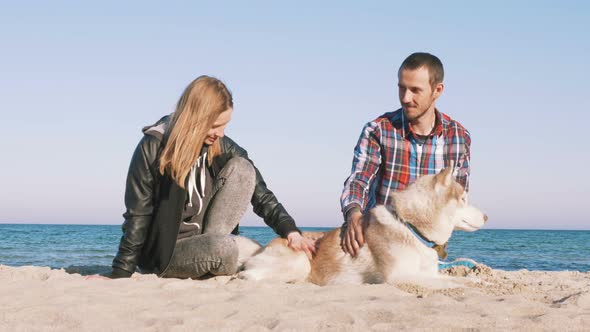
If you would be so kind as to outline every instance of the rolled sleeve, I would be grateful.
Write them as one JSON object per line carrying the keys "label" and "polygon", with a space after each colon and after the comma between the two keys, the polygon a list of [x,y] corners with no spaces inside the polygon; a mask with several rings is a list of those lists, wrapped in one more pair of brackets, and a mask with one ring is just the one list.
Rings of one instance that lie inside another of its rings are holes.
{"label": "rolled sleeve", "polygon": [[370,122],[364,126],[354,151],[351,175],[347,179],[344,184],[344,188],[340,199],[342,211],[345,217],[350,210],[357,207],[363,210],[367,207],[369,198],[371,185],[377,174],[381,165],[381,158],[380,129],[376,122]]}

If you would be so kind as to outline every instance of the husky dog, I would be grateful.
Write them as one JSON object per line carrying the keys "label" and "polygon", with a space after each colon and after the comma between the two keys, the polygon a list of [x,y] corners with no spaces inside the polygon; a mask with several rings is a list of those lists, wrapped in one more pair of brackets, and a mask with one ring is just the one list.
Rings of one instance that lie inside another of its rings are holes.
{"label": "husky dog", "polygon": [[325,233],[303,233],[305,237],[317,239],[317,253],[310,261],[304,252],[295,252],[288,247],[285,239],[277,238],[270,242],[263,250],[246,261],[239,278],[251,280],[272,280],[286,282],[296,282],[307,281],[320,285],[336,284],[391,283],[395,280],[417,277],[436,277],[438,273],[438,256],[436,251],[424,242],[440,246],[445,245],[451,236],[453,230],[474,231],[482,227],[487,220],[487,216],[478,209],[468,204],[466,193],[461,185],[455,181],[452,175],[453,165],[437,174],[422,176],[404,190],[393,194],[392,209],[381,205],[370,210],[364,217],[363,223],[365,243],[355,258],[347,254],[341,248],[341,227]]}

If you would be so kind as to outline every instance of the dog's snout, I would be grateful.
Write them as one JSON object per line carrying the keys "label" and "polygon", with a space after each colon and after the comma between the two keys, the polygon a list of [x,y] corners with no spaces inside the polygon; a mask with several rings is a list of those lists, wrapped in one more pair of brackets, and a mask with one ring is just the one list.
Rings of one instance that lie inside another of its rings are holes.
{"label": "dog's snout", "polygon": [[488,221],[488,217],[487,214],[484,214],[484,218],[482,219],[484,219],[484,223]]}

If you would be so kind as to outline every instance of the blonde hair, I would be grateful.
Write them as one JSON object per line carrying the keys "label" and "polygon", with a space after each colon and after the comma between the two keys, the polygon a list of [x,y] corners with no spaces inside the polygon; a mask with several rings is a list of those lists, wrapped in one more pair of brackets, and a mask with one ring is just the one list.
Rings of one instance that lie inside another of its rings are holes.
{"label": "blonde hair", "polygon": [[[189,173],[199,156],[207,134],[220,114],[233,107],[233,101],[231,93],[223,83],[216,78],[207,76],[200,76],[188,85],[179,99],[168,129],[168,139],[161,154],[159,170],[162,175],[167,170],[176,183],[182,188]],[[214,158],[221,153],[221,147],[218,139],[208,148],[208,162],[210,166]]]}

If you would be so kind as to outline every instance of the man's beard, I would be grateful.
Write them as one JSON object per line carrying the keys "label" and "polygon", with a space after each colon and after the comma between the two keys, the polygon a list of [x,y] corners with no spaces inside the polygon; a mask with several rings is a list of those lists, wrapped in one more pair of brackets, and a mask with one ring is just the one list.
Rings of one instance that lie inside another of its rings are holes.
{"label": "man's beard", "polygon": [[415,122],[426,114],[432,105],[434,101],[431,100],[431,101],[426,107],[422,109],[418,109],[414,108],[411,115],[407,110],[406,107],[402,106],[404,113],[405,117],[411,122]]}

